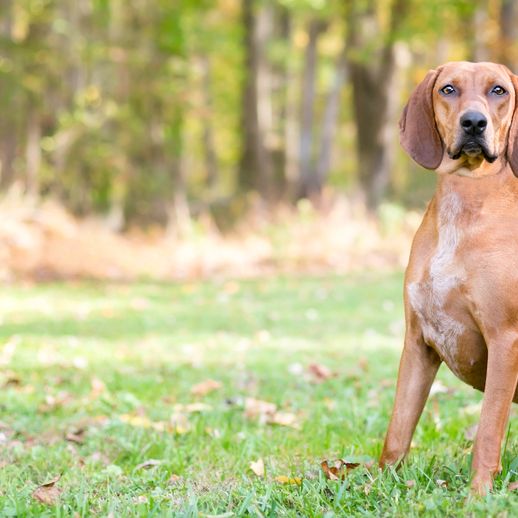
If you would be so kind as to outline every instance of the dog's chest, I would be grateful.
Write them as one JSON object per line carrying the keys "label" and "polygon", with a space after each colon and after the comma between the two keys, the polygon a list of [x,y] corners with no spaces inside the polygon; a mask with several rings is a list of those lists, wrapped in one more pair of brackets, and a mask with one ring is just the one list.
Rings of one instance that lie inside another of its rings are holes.
{"label": "dog's chest", "polygon": [[451,310],[459,305],[460,288],[465,279],[465,272],[459,256],[459,247],[464,235],[459,222],[462,210],[462,203],[460,198],[456,193],[452,192],[442,198],[439,208],[437,229],[438,233],[438,239],[429,259],[416,279],[408,283],[407,292],[409,303],[416,314],[425,340],[429,345],[433,346],[450,367],[455,372],[458,358],[458,346],[459,338],[465,330],[464,324],[454,316],[457,312]]}

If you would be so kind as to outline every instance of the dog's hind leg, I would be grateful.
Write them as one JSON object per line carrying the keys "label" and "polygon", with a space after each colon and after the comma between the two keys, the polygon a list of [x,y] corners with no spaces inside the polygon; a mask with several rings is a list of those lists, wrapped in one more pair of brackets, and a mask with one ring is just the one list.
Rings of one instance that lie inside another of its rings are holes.
{"label": "dog's hind leg", "polygon": [[509,416],[511,404],[516,390],[518,375],[518,336],[513,332],[510,337],[488,340],[488,361],[483,403],[478,430],[473,450],[473,460],[472,464],[473,476],[471,486],[474,493],[482,495],[492,489],[493,475],[501,470],[500,460],[502,443]]}

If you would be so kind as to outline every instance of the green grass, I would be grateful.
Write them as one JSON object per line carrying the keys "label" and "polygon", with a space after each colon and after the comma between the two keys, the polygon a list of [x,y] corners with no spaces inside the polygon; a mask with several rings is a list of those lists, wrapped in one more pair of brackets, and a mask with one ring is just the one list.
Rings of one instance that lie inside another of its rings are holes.
{"label": "green grass", "polygon": [[[402,275],[309,278],[277,278],[248,281],[171,284],[146,283],[127,285],[86,283],[4,287],[0,296],[0,382],[3,386],[0,402],[0,516],[254,516],[512,516],[518,509],[518,496],[506,490],[509,482],[517,479],[518,462],[514,415],[501,473],[493,494],[482,500],[467,500],[471,443],[463,433],[478,420],[479,394],[455,379],[443,366],[438,377],[451,390],[431,397],[418,427],[409,461],[396,473],[357,468],[342,482],[326,481],[319,468],[322,459],[344,458],[365,461],[378,457],[392,404],[403,330],[401,293]],[[297,415],[300,429],[269,424],[246,417],[242,406],[247,396],[272,402],[282,411]],[[56,506],[41,504],[31,496],[36,487],[59,474],[60,497]],[[312,363],[327,365],[338,375],[317,385],[308,379],[307,366]],[[209,378],[220,381],[223,387],[203,397],[192,396],[190,387]],[[178,404],[206,403],[204,412],[184,414],[178,424]],[[248,465],[261,457],[266,465],[265,478],[255,477]],[[301,485],[278,483],[276,476],[301,477]],[[79,444],[65,439],[68,432],[84,428]],[[137,467],[151,458],[160,462],[148,469]]]}

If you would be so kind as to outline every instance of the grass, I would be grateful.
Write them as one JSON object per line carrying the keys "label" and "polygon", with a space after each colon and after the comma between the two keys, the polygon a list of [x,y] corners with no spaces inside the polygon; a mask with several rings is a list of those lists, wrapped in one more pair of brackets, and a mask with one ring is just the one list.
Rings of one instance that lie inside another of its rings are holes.
{"label": "grass", "polygon": [[[481,396],[442,368],[438,379],[450,390],[432,396],[419,423],[410,460],[397,472],[380,473],[361,467],[350,472],[343,482],[327,481],[319,468],[322,459],[343,458],[365,462],[378,457],[393,398],[403,330],[400,274],[310,278],[290,278],[175,284],[144,283],[131,285],[79,283],[4,287],[0,296],[0,361],[1,391],[0,516],[416,516],[512,516],[518,509],[518,496],[507,489],[508,483],[517,479],[518,464],[515,415],[495,493],[482,500],[467,500],[471,443],[464,432],[477,421]],[[295,418],[300,428],[264,423],[264,418],[248,418],[243,408],[247,397],[275,403],[281,412]],[[38,486],[61,474],[56,486],[62,492],[54,504],[42,504],[31,495]],[[338,376],[314,384],[306,368],[313,363],[329,366]],[[191,394],[191,387],[208,379],[221,381],[222,387],[202,397]],[[249,463],[263,458],[266,470],[264,479],[253,474]],[[200,412],[189,412],[191,403],[204,403]],[[277,476],[286,476],[292,483],[278,483]],[[157,461],[146,467],[139,466],[149,460]]]}

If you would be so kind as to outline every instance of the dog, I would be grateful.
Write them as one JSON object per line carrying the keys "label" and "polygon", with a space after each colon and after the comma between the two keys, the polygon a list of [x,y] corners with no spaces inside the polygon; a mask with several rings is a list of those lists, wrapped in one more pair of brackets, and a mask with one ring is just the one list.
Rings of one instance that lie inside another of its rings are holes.
{"label": "dog", "polygon": [[400,120],[400,144],[414,161],[438,174],[436,190],[413,241],[404,283],[405,337],[399,369],[394,406],[380,459],[380,467],[399,464],[408,452],[413,434],[439,367],[443,361],[458,378],[484,393],[478,429],[473,447],[471,489],[474,494],[483,495],[492,489],[494,475],[501,470],[500,452],[512,402],[518,401],[518,232],[518,78],[506,66],[490,63],[452,62],[429,71],[411,95]]}

